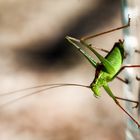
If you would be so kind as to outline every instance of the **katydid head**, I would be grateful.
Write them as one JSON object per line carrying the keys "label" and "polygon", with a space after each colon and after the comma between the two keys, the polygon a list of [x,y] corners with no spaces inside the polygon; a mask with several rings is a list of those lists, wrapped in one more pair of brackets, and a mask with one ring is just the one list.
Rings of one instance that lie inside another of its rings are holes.
{"label": "katydid head", "polygon": [[96,84],[92,83],[94,84],[90,84],[92,85],[90,86],[92,91],[93,91],[93,95],[96,97],[98,97],[101,95],[100,91],[100,87]]}

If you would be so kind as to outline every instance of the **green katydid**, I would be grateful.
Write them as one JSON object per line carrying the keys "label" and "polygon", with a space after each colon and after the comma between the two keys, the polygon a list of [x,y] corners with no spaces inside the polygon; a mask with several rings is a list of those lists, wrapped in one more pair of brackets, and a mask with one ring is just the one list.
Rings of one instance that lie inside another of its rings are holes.
{"label": "green katydid", "polygon": [[[1,94],[1,96],[10,95],[20,91],[36,88],[44,87],[44,89],[39,90],[35,92],[33,92],[27,95],[25,95],[19,98],[16,98],[16,99],[9,102],[7,103],[10,103],[23,98],[31,95],[36,94],[45,90],[46,90],[63,86],[79,86],[88,88],[92,90],[94,96],[96,97],[100,96],[100,88],[103,87],[108,94],[121,109],[140,127],[140,124],[123,108],[120,104],[118,100],[122,100],[130,102],[136,103],[136,106],[133,107],[137,108],[140,102],[131,100],[123,98],[122,98],[115,96],[111,90],[108,85],[108,83],[114,80],[114,78],[117,78],[122,81],[126,83],[127,83],[127,81],[122,79],[123,78],[118,77],[118,75],[123,69],[127,68],[131,68],[140,67],[140,65],[136,65],[122,66],[123,61],[124,57],[124,41],[122,40],[120,40],[114,44],[113,48],[109,51],[102,49],[100,50],[107,52],[108,54],[104,57],[101,55],[95,50],[97,48],[92,47],[91,44],[87,44],[86,41],[87,40],[91,38],[105,34],[111,32],[131,26],[130,25],[130,17],[128,22],[129,23],[125,25],[114,29],[110,30],[94,35],[87,36],[83,38],[79,39],[67,36],[66,38],[68,42],[82,53],[82,54],[93,66],[96,70],[95,77],[93,81],[89,86],[77,84],[52,84],[46,85],[46,84],[35,87],[28,88],[16,91],[6,94]],[[97,57],[100,61],[100,63],[98,63],[85,51],[81,48],[82,46],[87,48],[97,56]]]}
{"label": "green katydid", "polygon": [[[138,106],[139,103],[136,101],[131,101],[126,99],[120,98],[115,96],[111,90],[108,85],[108,82],[112,81],[123,69],[128,68],[140,67],[140,65],[134,65],[126,66],[122,66],[123,61],[124,57],[124,41],[120,40],[114,44],[114,45],[110,52],[104,57],[99,54],[91,45],[86,43],[86,40],[103,34],[107,33],[124,28],[130,26],[130,17],[127,25],[104,32],[95,35],[91,35],[83,38],[79,40],[68,36],[66,38],[70,43],[73,46],[77,48],[96,69],[95,77],[93,81],[89,86],[93,92],[94,96],[96,97],[100,96],[100,88],[103,87],[108,94],[123,111],[140,127],[140,125],[126,110],[122,107],[118,101],[119,100],[123,100],[127,101],[134,102],[137,104],[135,107],[139,107]],[[83,46],[87,48],[96,55],[96,56],[100,61],[100,63],[98,63],[88,54],[80,47]],[[120,77],[119,79],[121,79]]]}

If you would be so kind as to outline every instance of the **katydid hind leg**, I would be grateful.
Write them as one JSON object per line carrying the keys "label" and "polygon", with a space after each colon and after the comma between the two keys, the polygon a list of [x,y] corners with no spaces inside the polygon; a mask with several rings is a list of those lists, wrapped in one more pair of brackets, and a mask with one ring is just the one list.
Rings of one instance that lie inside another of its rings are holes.
{"label": "katydid hind leg", "polygon": [[111,90],[108,85],[105,85],[104,88],[105,90],[108,94],[114,101],[119,108],[133,120],[136,125],[137,123],[138,128],[140,128],[140,125],[138,121],[130,114],[123,108],[116,97]]}
{"label": "katydid hind leg", "polygon": [[71,45],[72,44],[75,48],[79,50],[79,52],[92,64],[96,69],[97,65],[97,62],[87,53],[80,47],[80,45],[84,45],[85,44],[81,44],[80,40],[76,39],[72,37],[67,36],[66,38],[68,41],[68,43],[69,41]]}
{"label": "katydid hind leg", "polygon": [[92,46],[87,44],[85,41],[81,41],[82,44],[87,48],[93,52],[101,62],[105,68],[108,73],[113,73],[115,71],[114,68],[110,62],[96,51],[93,47],[92,49]]}

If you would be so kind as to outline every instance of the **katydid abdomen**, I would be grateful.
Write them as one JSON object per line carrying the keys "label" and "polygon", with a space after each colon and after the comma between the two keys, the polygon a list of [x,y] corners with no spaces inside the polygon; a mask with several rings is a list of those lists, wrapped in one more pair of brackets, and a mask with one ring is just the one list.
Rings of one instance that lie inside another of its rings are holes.
{"label": "katydid abdomen", "polygon": [[107,55],[105,58],[111,63],[114,68],[115,72],[111,74],[114,76],[120,69],[122,65],[124,57],[124,46],[122,41],[120,40],[118,40],[120,41],[115,43],[113,48],[112,49]]}

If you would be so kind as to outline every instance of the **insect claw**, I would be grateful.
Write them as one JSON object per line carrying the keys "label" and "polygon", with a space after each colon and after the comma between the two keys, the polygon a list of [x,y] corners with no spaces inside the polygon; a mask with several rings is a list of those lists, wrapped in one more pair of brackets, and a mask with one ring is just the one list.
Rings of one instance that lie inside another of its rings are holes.
{"label": "insect claw", "polygon": [[120,38],[119,41],[122,45],[124,43],[124,39],[121,40]]}
{"label": "insect claw", "polygon": [[136,80],[140,81],[140,77],[136,76]]}
{"label": "insect claw", "polygon": [[130,26],[130,23],[131,19],[128,14],[128,26]]}
{"label": "insect claw", "polygon": [[139,102],[137,102],[135,106],[132,107],[133,109],[138,108],[139,104]]}
{"label": "insect claw", "polygon": [[135,49],[137,50],[135,50],[136,53],[140,53],[140,50]]}
{"label": "insect claw", "polygon": [[137,124],[139,129],[140,129],[140,124]]}
{"label": "insect claw", "polygon": [[87,44],[91,47],[92,47],[92,44]]}
{"label": "insect claw", "polygon": [[124,80],[126,84],[129,84],[130,82],[126,77],[125,80]]}

